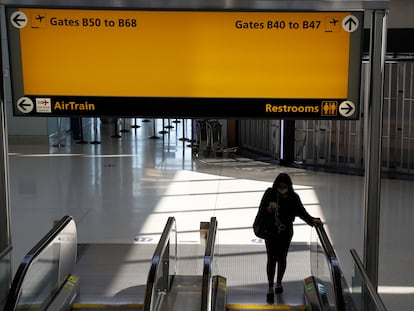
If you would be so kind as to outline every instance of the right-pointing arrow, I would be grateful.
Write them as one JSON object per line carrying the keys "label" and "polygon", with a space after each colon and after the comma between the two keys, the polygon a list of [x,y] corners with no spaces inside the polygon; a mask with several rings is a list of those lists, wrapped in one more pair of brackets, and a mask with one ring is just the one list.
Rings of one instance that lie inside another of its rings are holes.
{"label": "right-pointing arrow", "polygon": [[354,103],[350,101],[343,101],[339,106],[339,112],[342,116],[347,117],[351,117],[353,114],[354,116],[355,110],[356,108]]}
{"label": "right-pointing arrow", "polygon": [[341,111],[346,111],[343,113],[348,114],[353,110],[353,107],[348,103],[344,104],[347,106],[345,107],[341,107],[341,109],[340,107]]}

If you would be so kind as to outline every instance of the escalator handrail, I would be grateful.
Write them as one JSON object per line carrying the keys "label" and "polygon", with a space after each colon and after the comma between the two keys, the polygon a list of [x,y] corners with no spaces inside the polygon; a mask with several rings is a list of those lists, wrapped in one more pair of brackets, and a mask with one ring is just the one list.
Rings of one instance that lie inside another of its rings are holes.
{"label": "escalator handrail", "polygon": [[343,296],[342,279],[342,273],[339,265],[339,261],[337,257],[331,242],[330,241],[322,224],[314,226],[315,228],[326,257],[328,261],[334,290],[335,308],[336,311],[340,311],[345,310],[345,301]]}
{"label": "escalator handrail", "polygon": [[31,266],[33,262],[56,238],[67,226],[69,224],[74,221],[73,216],[64,216],[60,221],[56,223],[53,227],[32,249],[25,255],[16,272],[11,285],[8,296],[6,301],[5,310],[12,311],[16,310],[17,305],[21,292],[24,279]]}
{"label": "escalator handrail", "polygon": [[0,261],[2,266],[3,264],[8,266],[8,268],[2,269],[1,274],[2,272],[2,277],[1,282],[5,282],[2,284],[0,284],[0,311],[3,306],[7,297],[10,284],[11,280],[12,269],[11,268],[11,252],[13,248],[12,245],[7,245],[5,249],[4,248],[2,252],[0,252]]}
{"label": "escalator handrail", "polygon": [[368,291],[375,305],[376,309],[377,310],[381,311],[385,311],[387,310],[382,300],[379,296],[377,291],[376,291],[369,278],[367,274],[363,264],[358,255],[355,249],[351,249],[350,251],[353,258],[356,266]]}
{"label": "escalator handrail", "polygon": [[212,270],[212,266],[214,255],[214,251],[217,229],[217,222],[216,217],[212,217],[210,221],[206,244],[204,259],[203,267],[202,286],[201,309],[201,311],[210,311],[209,308],[211,305],[211,301],[209,301],[211,298],[211,286]]}
{"label": "escalator handrail", "polygon": [[[155,284],[158,269],[160,261],[169,243],[171,233],[174,231],[176,235],[176,222],[174,217],[169,217],[165,226],[163,232],[155,250],[152,259],[152,263],[148,275],[145,292],[144,301],[144,311],[148,311],[151,310],[151,305],[153,289]],[[175,252],[175,258],[178,256]],[[175,250],[176,253],[176,247]]]}

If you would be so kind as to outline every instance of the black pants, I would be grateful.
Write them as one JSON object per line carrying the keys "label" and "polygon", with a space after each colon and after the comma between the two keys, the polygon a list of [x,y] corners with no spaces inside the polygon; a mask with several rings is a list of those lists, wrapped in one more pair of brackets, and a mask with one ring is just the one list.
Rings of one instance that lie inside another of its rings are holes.
{"label": "black pants", "polygon": [[287,260],[287,256],[290,245],[293,235],[293,227],[288,226],[286,229],[275,235],[269,239],[266,239],[265,241],[267,256],[267,266],[266,268],[269,287],[274,287],[274,278],[276,270],[276,264],[278,264],[277,275],[276,283],[281,284],[284,274],[286,270]]}

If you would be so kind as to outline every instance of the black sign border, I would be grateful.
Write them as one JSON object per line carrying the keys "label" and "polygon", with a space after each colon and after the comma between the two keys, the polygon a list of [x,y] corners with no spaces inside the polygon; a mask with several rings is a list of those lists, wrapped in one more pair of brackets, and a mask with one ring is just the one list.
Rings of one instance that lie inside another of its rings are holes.
{"label": "black sign border", "polygon": [[[338,105],[347,99],[342,98],[300,99],[272,99],[242,98],[192,98],[160,97],[78,97],[68,96],[28,95],[33,103],[33,110],[26,113],[19,112],[19,115],[29,116],[52,117],[67,116],[98,117],[103,116],[126,117],[171,118],[195,118],[236,119],[339,119],[354,120],[360,118],[358,109],[349,117],[343,117],[339,112],[334,115],[322,115],[322,106],[324,102],[334,102]],[[51,112],[36,112],[36,99],[47,99]],[[269,106],[273,108],[272,112],[267,111]]]}

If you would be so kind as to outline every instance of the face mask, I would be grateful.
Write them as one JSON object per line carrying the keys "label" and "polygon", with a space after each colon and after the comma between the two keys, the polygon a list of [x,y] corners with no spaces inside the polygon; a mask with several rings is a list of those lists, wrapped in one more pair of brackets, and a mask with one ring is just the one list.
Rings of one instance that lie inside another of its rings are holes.
{"label": "face mask", "polygon": [[278,193],[283,195],[288,193],[288,188],[282,189],[278,188],[277,191]]}

